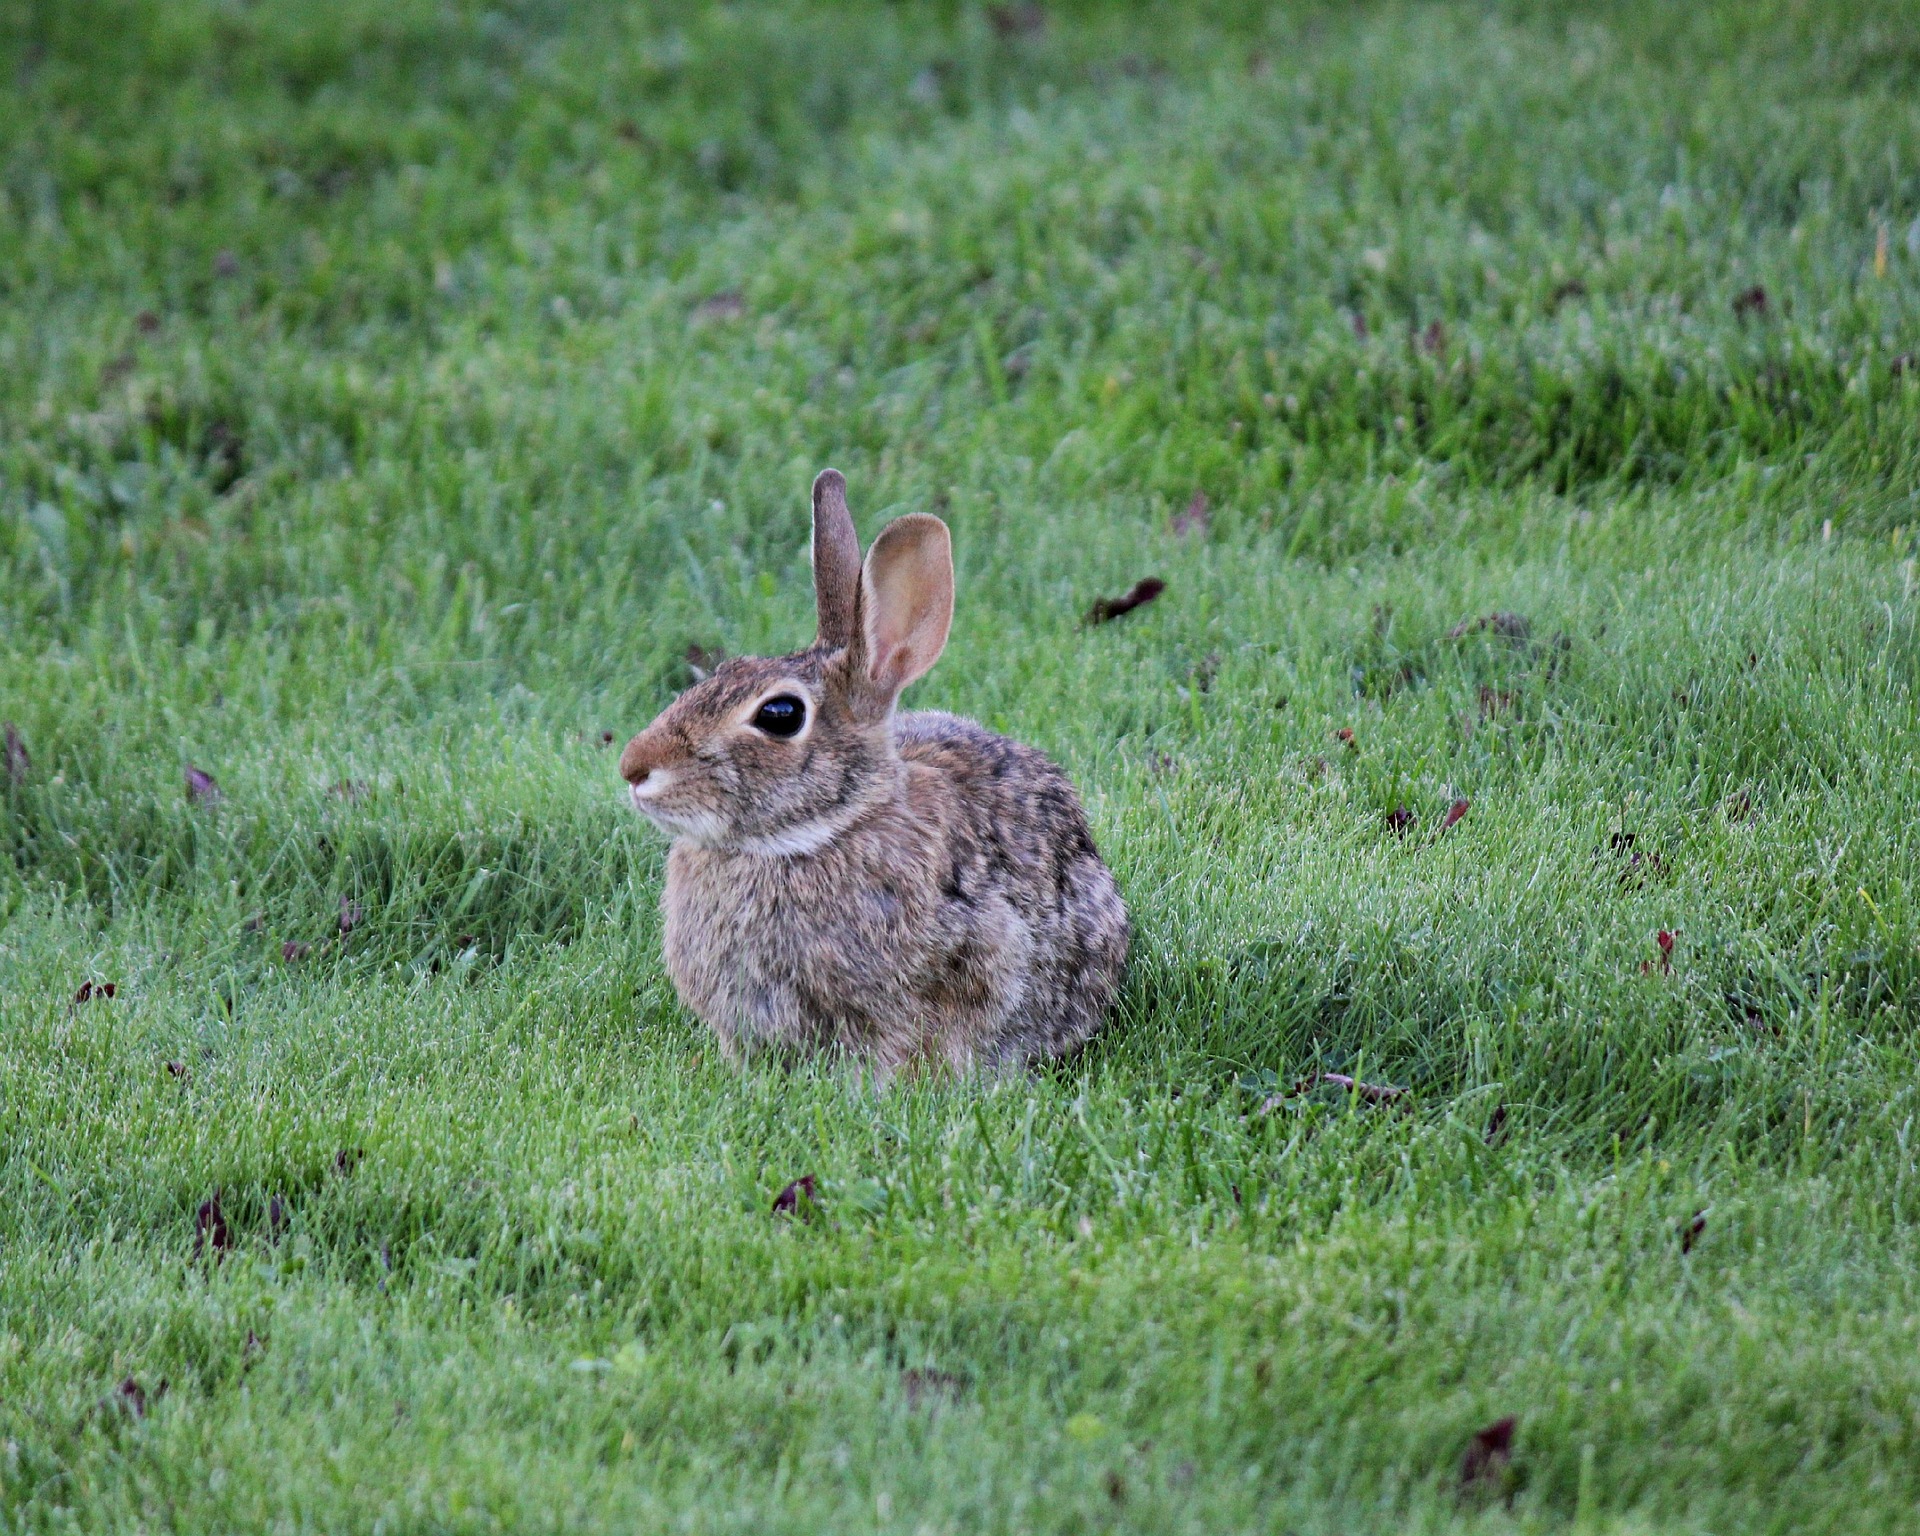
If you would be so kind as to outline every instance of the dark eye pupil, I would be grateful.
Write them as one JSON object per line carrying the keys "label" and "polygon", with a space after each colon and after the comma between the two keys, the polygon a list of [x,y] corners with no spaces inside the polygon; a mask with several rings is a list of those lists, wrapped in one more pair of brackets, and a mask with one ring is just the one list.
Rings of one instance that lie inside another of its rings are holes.
{"label": "dark eye pupil", "polygon": [[802,728],[805,716],[805,707],[801,700],[793,696],[781,695],[766,701],[756,711],[753,722],[756,727],[776,737],[792,737]]}

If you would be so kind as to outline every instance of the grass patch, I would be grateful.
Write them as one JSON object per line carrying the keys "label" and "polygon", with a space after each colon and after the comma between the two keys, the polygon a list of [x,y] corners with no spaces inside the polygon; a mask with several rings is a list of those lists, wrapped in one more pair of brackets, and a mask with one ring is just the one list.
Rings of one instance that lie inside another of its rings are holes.
{"label": "grass patch", "polygon": [[[0,413],[0,718],[12,723],[0,803],[0,1506],[7,1529],[346,1527],[767,1530],[1884,1530],[1916,1502],[1914,1042],[1920,978],[1915,530],[1920,528],[1920,121],[1909,5],[699,6],[117,4],[0,16]],[[1041,744],[1072,772],[1140,929],[1120,1014],[1082,1057],[1013,1083],[922,1082],[875,1095],[830,1072],[725,1069],[659,968],[659,842],[620,805],[614,754],[708,654],[789,648],[810,634],[805,487],[824,462],[848,472],[859,525],[933,509],[953,525],[961,596],[951,649],[914,697]],[[1165,594],[1108,625],[1082,616],[1151,575]],[[1511,1447],[1462,1480],[1475,1434],[1512,1415]]]}

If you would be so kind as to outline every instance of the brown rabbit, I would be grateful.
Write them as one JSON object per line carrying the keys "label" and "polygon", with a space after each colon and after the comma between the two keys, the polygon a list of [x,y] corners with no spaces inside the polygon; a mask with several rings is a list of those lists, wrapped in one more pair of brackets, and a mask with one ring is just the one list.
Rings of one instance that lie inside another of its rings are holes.
{"label": "brown rabbit", "polygon": [[813,559],[819,631],[812,648],[782,657],[729,660],[676,700],[625,748],[620,765],[635,807],[673,836],[663,898],[666,962],[683,1002],[716,1030],[725,1052],[843,1050],[884,1076],[917,1062],[1010,1067],[1074,1049],[1099,1029],[1115,1000],[1130,938],[1128,916],[1069,781],[1043,754],[948,713],[895,713],[899,692],[934,666],[949,636],[955,585],[948,528],[931,515],[905,515],[883,529],[863,562],[841,474],[829,468],[813,484]]}

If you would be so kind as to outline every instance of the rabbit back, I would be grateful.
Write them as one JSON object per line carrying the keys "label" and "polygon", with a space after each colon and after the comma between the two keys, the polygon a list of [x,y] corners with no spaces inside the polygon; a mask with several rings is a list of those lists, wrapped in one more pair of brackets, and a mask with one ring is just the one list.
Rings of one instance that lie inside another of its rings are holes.
{"label": "rabbit back", "polygon": [[1045,754],[961,717],[927,710],[902,714],[895,719],[895,740],[903,760],[929,770],[955,802],[943,855],[942,899],[956,908],[1010,906],[1027,936],[1023,984],[980,1054],[993,1065],[1026,1062],[1072,1051],[1091,1037],[1105,1020],[1117,996],[1131,934],[1127,913],[1112,875],[1099,855],[1073,784]]}

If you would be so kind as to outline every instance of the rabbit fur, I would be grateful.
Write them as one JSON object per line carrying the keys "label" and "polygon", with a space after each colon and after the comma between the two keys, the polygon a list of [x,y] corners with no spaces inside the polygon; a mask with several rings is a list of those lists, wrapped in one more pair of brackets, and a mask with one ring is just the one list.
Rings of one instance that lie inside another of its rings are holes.
{"label": "rabbit fur", "polygon": [[819,631],[812,647],[783,657],[731,659],[679,697],[625,747],[620,766],[634,806],[673,837],[663,895],[665,961],[683,1003],[714,1029],[729,1058],[758,1051],[848,1053],[883,1077],[917,1066],[1013,1067],[1074,1050],[1100,1028],[1116,999],[1131,934],[1127,913],[1069,780],[1041,753],[946,712],[895,712],[899,692],[934,666],[946,643],[953,610],[953,567],[947,526],[919,513],[885,527],[863,560],[840,473],[827,469],[813,484],[813,562]]}

